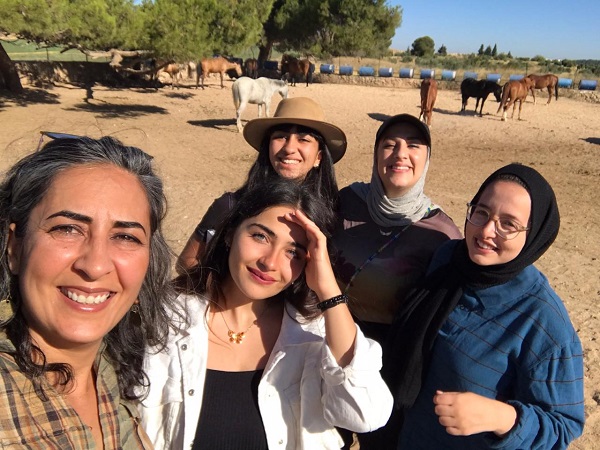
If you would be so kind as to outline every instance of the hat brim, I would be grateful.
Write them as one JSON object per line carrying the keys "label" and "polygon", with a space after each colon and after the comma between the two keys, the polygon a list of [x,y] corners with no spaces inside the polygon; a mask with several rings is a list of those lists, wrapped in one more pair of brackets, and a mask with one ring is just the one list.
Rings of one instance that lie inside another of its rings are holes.
{"label": "hat brim", "polygon": [[344,155],[346,151],[347,145],[345,133],[341,129],[334,125],[325,122],[307,119],[283,117],[273,117],[271,118],[258,118],[250,121],[243,127],[243,135],[246,141],[254,148],[258,151],[267,132],[273,126],[284,124],[298,125],[307,127],[313,129],[323,136],[332,158],[333,163],[338,162]]}
{"label": "hat brim", "polygon": [[398,114],[387,119],[380,127],[377,132],[375,142],[377,144],[381,138],[386,129],[395,124],[400,123],[407,123],[412,125],[419,130],[424,137],[426,141],[428,147],[431,148],[432,143],[431,139],[431,135],[429,127],[423,122],[416,117],[409,114]]}

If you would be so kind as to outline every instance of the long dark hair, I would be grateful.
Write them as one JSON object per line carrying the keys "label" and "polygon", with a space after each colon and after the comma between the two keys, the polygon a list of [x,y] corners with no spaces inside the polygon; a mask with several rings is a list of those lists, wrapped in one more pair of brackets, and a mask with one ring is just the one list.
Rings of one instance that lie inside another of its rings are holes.
{"label": "long dark hair", "polygon": [[148,386],[148,380],[142,369],[145,350],[148,345],[164,345],[171,324],[170,315],[175,297],[173,288],[170,282],[172,254],[162,234],[161,224],[166,212],[166,203],[162,182],[152,167],[152,157],[135,147],[125,146],[115,138],[105,137],[97,140],[85,137],[57,139],[49,142],[38,152],[26,156],[10,168],[0,186],[0,299],[11,299],[13,315],[0,323],[0,330],[4,330],[16,348],[15,358],[19,367],[33,382],[38,394],[43,397],[43,379],[45,374],[51,372],[56,374],[60,385],[67,386],[74,380],[70,365],[62,363],[48,363],[41,349],[32,342],[28,325],[22,313],[22,300],[19,289],[18,275],[13,275],[8,267],[7,246],[9,226],[14,223],[16,237],[26,236],[29,217],[34,208],[43,198],[55,179],[61,172],[74,167],[86,165],[110,165],[123,169],[136,176],[144,190],[149,204],[151,229],[149,266],[139,293],[139,313],[128,312],[104,339],[106,346],[105,354],[116,369],[121,395],[130,399],[139,398],[134,391],[137,386]]}
{"label": "long dark hair", "polygon": [[[320,197],[314,196],[308,187],[280,177],[277,177],[270,181],[246,190],[236,203],[234,207],[217,229],[214,236],[208,244],[207,249],[199,265],[194,268],[187,274],[176,279],[176,284],[179,290],[188,293],[204,295],[214,301],[223,296],[221,288],[222,284],[229,275],[229,250],[227,242],[244,220],[257,216],[270,207],[288,205],[298,208],[302,211],[329,237],[327,230],[331,228],[335,219],[335,215],[331,208]],[[302,274],[292,285],[274,297],[290,303],[306,318],[314,317],[318,312],[315,307],[317,300],[316,296],[310,291]]]}
{"label": "long dark hair", "polygon": [[[324,139],[321,134],[311,128],[292,124],[284,124],[272,127],[267,131],[260,147],[259,153],[255,161],[251,167],[244,185],[236,191],[236,197],[240,197],[246,190],[254,189],[269,182],[271,180],[280,178],[270,162],[269,153],[270,137],[274,131],[290,131],[294,126],[298,133],[302,133],[309,134],[317,140],[322,157],[319,166],[310,170],[301,184],[305,185],[312,195],[320,198],[334,210],[337,211],[339,199],[339,192],[336,179],[333,160]],[[327,231],[333,232],[333,229]]]}

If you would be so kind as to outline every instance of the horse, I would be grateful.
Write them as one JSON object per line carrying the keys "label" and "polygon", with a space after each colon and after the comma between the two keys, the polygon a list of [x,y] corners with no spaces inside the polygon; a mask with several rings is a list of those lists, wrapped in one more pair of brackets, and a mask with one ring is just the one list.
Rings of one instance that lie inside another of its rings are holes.
{"label": "horse", "polygon": [[513,119],[517,101],[519,104],[519,113],[518,120],[521,120],[520,116],[523,102],[524,102],[530,89],[534,85],[534,81],[530,78],[524,77],[523,79],[516,81],[508,81],[503,87],[501,103],[496,113],[497,114],[502,109],[504,109],[503,114],[502,121],[505,121],[507,116],[507,109],[513,104],[513,109],[511,119]]}
{"label": "horse", "polygon": [[254,79],[244,76],[236,80],[233,84],[232,89],[234,105],[236,109],[236,120],[238,131],[242,132],[241,118],[241,114],[249,103],[258,105],[258,115],[262,118],[262,107],[264,104],[265,116],[269,117],[271,99],[274,93],[279,93],[283,99],[288,97],[288,85],[286,81],[280,80],[275,80],[264,77]]}
{"label": "horse", "polygon": [[420,90],[421,100],[421,109],[419,117],[419,121],[423,116],[423,121],[429,126],[431,126],[432,120],[432,114],[437,95],[438,85],[437,81],[434,79],[424,79],[421,84]]}
{"label": "horse", "polygon": [[172,81],[171,85],[172,89],[175,88],[179,88],[179,82],[182,77],[184,72],[187,68],[186,64],[171,63],[162,68],[162,71],[170,75]]}
{"label": "horse", "polygon": [[556,100],[558,100],[558,77],[552,74],[540,75],[535,75],[531,74],[526,77],[529,78],[534,82],[534,86],[531,87],[531,92],[533,99],[534,104],[536,103],[535,94],[535,89],[542,89],[546,88],[548,92],[548,100],[546,105],[550,104],[552,96],[552,90],[554,90]]}
{"label": "horse", "polygon": [[245,60],[244,65],[244,75],[251,78],[256,79],[258,76],[258,61],[253,58],[249,58]]}
{"label": "horse", "polygon": [[306,85],[308,88],[309,82],[312,78],[311,62],[308,59],[300,60],[290,55],[284,54],[281,61],[281,67],[282,79],[286,78],[287,73],[291,79],[291,86],[295,86],[296,78],[297,74],[298,75],[304,76],[306,80]]}
{"label": "horse", "polygon": [[482,110],[485,102],[489,94],[493,93],[498,103],[501,102],[502,88],[497,82],[486,80],[476,80],[472,78],[466,78],[461,82],[462,105],[461,112],[466,111],[467,102],[469,97],[476,97],[476,102],[475,111],[477,114],[477,108],[481,99],[481,105],[479,115],[482,116]]}
{"label": "horse", "polygon": [[240,64],[237,62],[231,62],[221,56],[211,58],[204,58],[198,63],[196,73],[196,88],[197,90],[200,78],[202,81],[201,86],[204,90],[204,79],[207,74],[214,73],[219,73],[221,81],[221,88],[224,88],[223,79],[224,75],[228,70],[233,69],[238,77],[242,76],[242,70]]}

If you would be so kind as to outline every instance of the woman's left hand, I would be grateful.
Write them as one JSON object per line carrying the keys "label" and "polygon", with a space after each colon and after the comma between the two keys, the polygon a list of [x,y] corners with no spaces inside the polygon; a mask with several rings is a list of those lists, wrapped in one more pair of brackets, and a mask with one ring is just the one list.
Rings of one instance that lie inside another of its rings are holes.
{"label": "woman's left hand", "polygon": [[[294,214],[285,215],[287,219],[299,225],[305,230],[308,242],[305,272],[307,284],[316,294],[321,302],[340,295],[341,291],[335,278],[328,253],[326,238],[317,225],[313,222],[300,210],[296,210]],[[354,348],[357,331],[354,321],[346,304],[342,303],[324,310],[326,340],[333,355],[340,366],[344,367],[351,363],[354,356]]]}
{"label": "woman's left hand", "polygon": [[446,428],[448,434],[460,436],[466,436],[483,432],[492,432],[499,436],[506,434],[515,426],[517,415],[515,408],[511,405],[470,392],[447,392],[437,391],[433,399],[435,411],[439,418],[439,423]]}
{"label": "woman's left hand", "polygon": [[340,290],[334,275],[329,256],[327,246],[327,240],[325,236],[316,224],[312,221],[300,210],[296,210],[294,214],[287,214],[286,217],[290,221],[299,225],[305,230],[308,241],[305,273],[307,284],[317,295],[322,300],[328,299],[341,294]]}

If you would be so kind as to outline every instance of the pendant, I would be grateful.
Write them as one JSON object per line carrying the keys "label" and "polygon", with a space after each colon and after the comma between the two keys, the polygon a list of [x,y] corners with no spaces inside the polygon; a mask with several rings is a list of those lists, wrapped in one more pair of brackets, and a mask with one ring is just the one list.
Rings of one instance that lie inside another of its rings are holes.
{"label": "pendant", "polygon": [[229,340],[230,342],[234,342],[237,344],[241,344],[245,336],[245,332],[237,332],[237,333],[231,330],[228,331]]}

